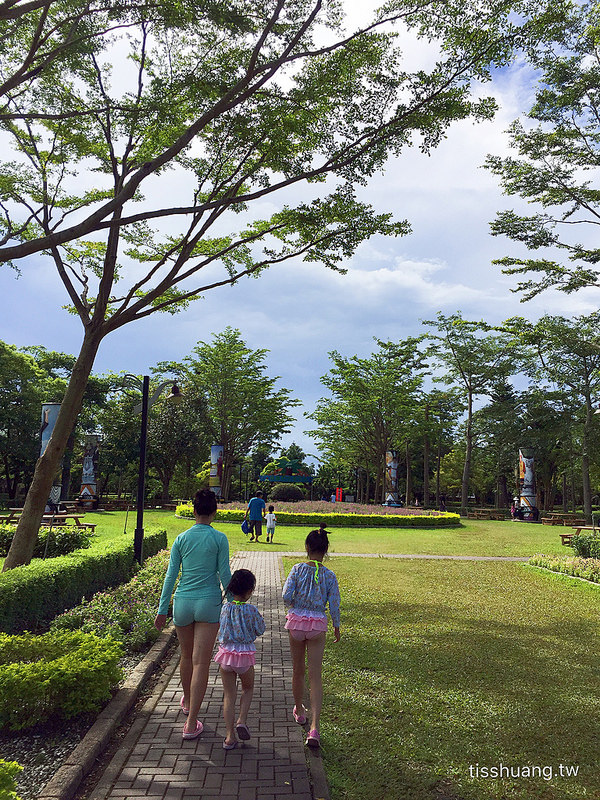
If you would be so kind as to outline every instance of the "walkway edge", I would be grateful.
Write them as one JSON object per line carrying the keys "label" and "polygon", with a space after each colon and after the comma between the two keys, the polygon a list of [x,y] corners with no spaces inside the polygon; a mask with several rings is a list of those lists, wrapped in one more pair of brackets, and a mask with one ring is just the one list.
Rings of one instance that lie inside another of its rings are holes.
{"label": "walkway edge", "polygon": [[164,656],[175,634],[175,627],[171,624],[161,634],[151,649],[135,668],[118,691],[98,716],[95,722],[79,743],[66,758],[51,779],[45,784],[36,800],[71,800],[84,778],[92,771],[98,758],[106,748],[114,733],[137,700],[144,685]]}
{"label": "walkway edge", "polygon": [[[306,761],[312,787],[313,796],[314,800],[330,800],[330,793],[320,748],[314,752],[311,748],[305,747],[305,753]],[[285,580],[285,574],[282,555],[278,553],[278,559],[281,579],[283,584]]]}

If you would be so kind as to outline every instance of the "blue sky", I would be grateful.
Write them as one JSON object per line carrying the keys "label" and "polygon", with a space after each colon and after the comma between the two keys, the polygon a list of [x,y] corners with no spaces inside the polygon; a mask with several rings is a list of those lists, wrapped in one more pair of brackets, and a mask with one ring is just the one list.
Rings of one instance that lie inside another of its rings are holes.
{"label": "blue sky", "polygon": [[[347,266],[348,275],[338,275],[319,265],[291,262],[267,271],[260,277],[214,291],[177,316],[161,314],[122,328],[103,342],[97,358],[95,372],[111,370],[143,373],[159,361],[183,359],[199,340],[206,340],[228,325],[239,328],[249,347],[269,349],[268,371],[304,403],[295,427],[282,443],[298,442],[309,452],[315,452],[314,444],[302,432],[311,425],[300,416],[302,411],[311,411],[323,391],[318,379],[328,370],[328,351],[366,355],[374,348],[373,338],[397,339],[422,332],[421,320],[432,318],[439,309],[448,314],[460,309],[465,317],[496,322],[518,313],[534,319],[545,312],[569,315],[596,308],[593,290],[570,296],[548,293],[525,305],[510,290],[513,282],[490,263],[494,258],[518,252],[514,243],[489,236],[489,224],[498,209],[518,206],[514,199],[501,196],[495,177],[481,167],[487,154],[508,153],[507,126],[532,102],[532,73],[519,63],[498,73],[480,92],[494,94],[500,107],[496,120],[480,124],[460,122],[450,130],[446,140],[428,157],[413,149],[388,162],[385,174],[375,176],[360,194],[380,212],[392,211],[397,218],[408,218],[414,231],[410,236],[394,239],[375,238],[361,246]],[[0,291],[4,300],[0,324],[0,339],[19,346],[42,344],[49,349],[77,353],[81,339],[80,321],[60,308],[68,299],[51,263],[37,256],[20,264],[21,278],[7,268],[0,269]]]}

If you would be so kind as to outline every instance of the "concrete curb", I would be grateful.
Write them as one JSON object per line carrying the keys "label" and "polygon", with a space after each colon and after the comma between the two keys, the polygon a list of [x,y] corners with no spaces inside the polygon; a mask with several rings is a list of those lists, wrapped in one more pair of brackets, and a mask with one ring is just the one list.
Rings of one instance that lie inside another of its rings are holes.
{"label": "concrete curb", "polygon": [[171,625],[161,633],[151,649],[135,668],[112,699],[98,716],[95,722],[79,743],[66,758],[51,779],[45,784],[36,800],[69,800],[75,793],[83,780],[92,770],[98,757],[102,754],[117,729],[138,698],[144,685],[164,656],[175,634],[175,627]]}

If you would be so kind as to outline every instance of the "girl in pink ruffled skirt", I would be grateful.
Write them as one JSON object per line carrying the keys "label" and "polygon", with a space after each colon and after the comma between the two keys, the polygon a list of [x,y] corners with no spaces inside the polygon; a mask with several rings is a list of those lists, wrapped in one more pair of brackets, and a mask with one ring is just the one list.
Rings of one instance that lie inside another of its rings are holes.
{"label": "girl in pink ruffled skirt", "polygon": [[[245,569],[235,570],[225,592],[234,599],[223,605],[220,617],[220,626],[218,638],[219,647],[214,659],[220,666],[220,671],[224,692],[224,703],[223,710],[227,733],[222,748],[228,750],[237,747],[238,739],[247,740],[252,738],[246,723],[254,689],[255,639],[265,632],[265,622],[257,607],[247,602],[254,591],[257,580],[251,571]],[[240,711],[236,724],[234,721],[238,674],[240,678],[242,690],[240,702]]]}
{"label": "girl in pink ruffled skirt", "polygon": [[323,693],[322,686],[322,663],[328,624],[325,610],[328,605],[334,628],[334,641],[338,642],[340,638],[340,595],[337,579],[333,571],[324,566],[322,562],[330,543],[323,523],[318,530],[311,531],[304,542],[308,560],[294,565],[284,585],[283,598],[289,609],[285,626],[289,633],[293,670],[292,687],[295,705],[292,713],[297,723],[304,725],[307,721],[306,710],[303,704],[306,665],[309,673],[311,705],[311,725],[306,741],[307,746],[316,748],[320,746],[319,724]]}

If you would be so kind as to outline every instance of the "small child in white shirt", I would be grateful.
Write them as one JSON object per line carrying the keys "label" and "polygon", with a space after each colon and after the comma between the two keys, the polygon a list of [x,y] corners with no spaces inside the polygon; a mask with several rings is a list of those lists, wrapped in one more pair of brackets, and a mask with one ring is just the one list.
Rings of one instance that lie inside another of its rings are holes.
{"label": "small child in white shirt", "polygon": [[266,518],[266,524],[267,530],[266,541],[272,543],[275,529],[276,521],[276,516],[274,512],[274,506],[269,504],[268,511]]}

